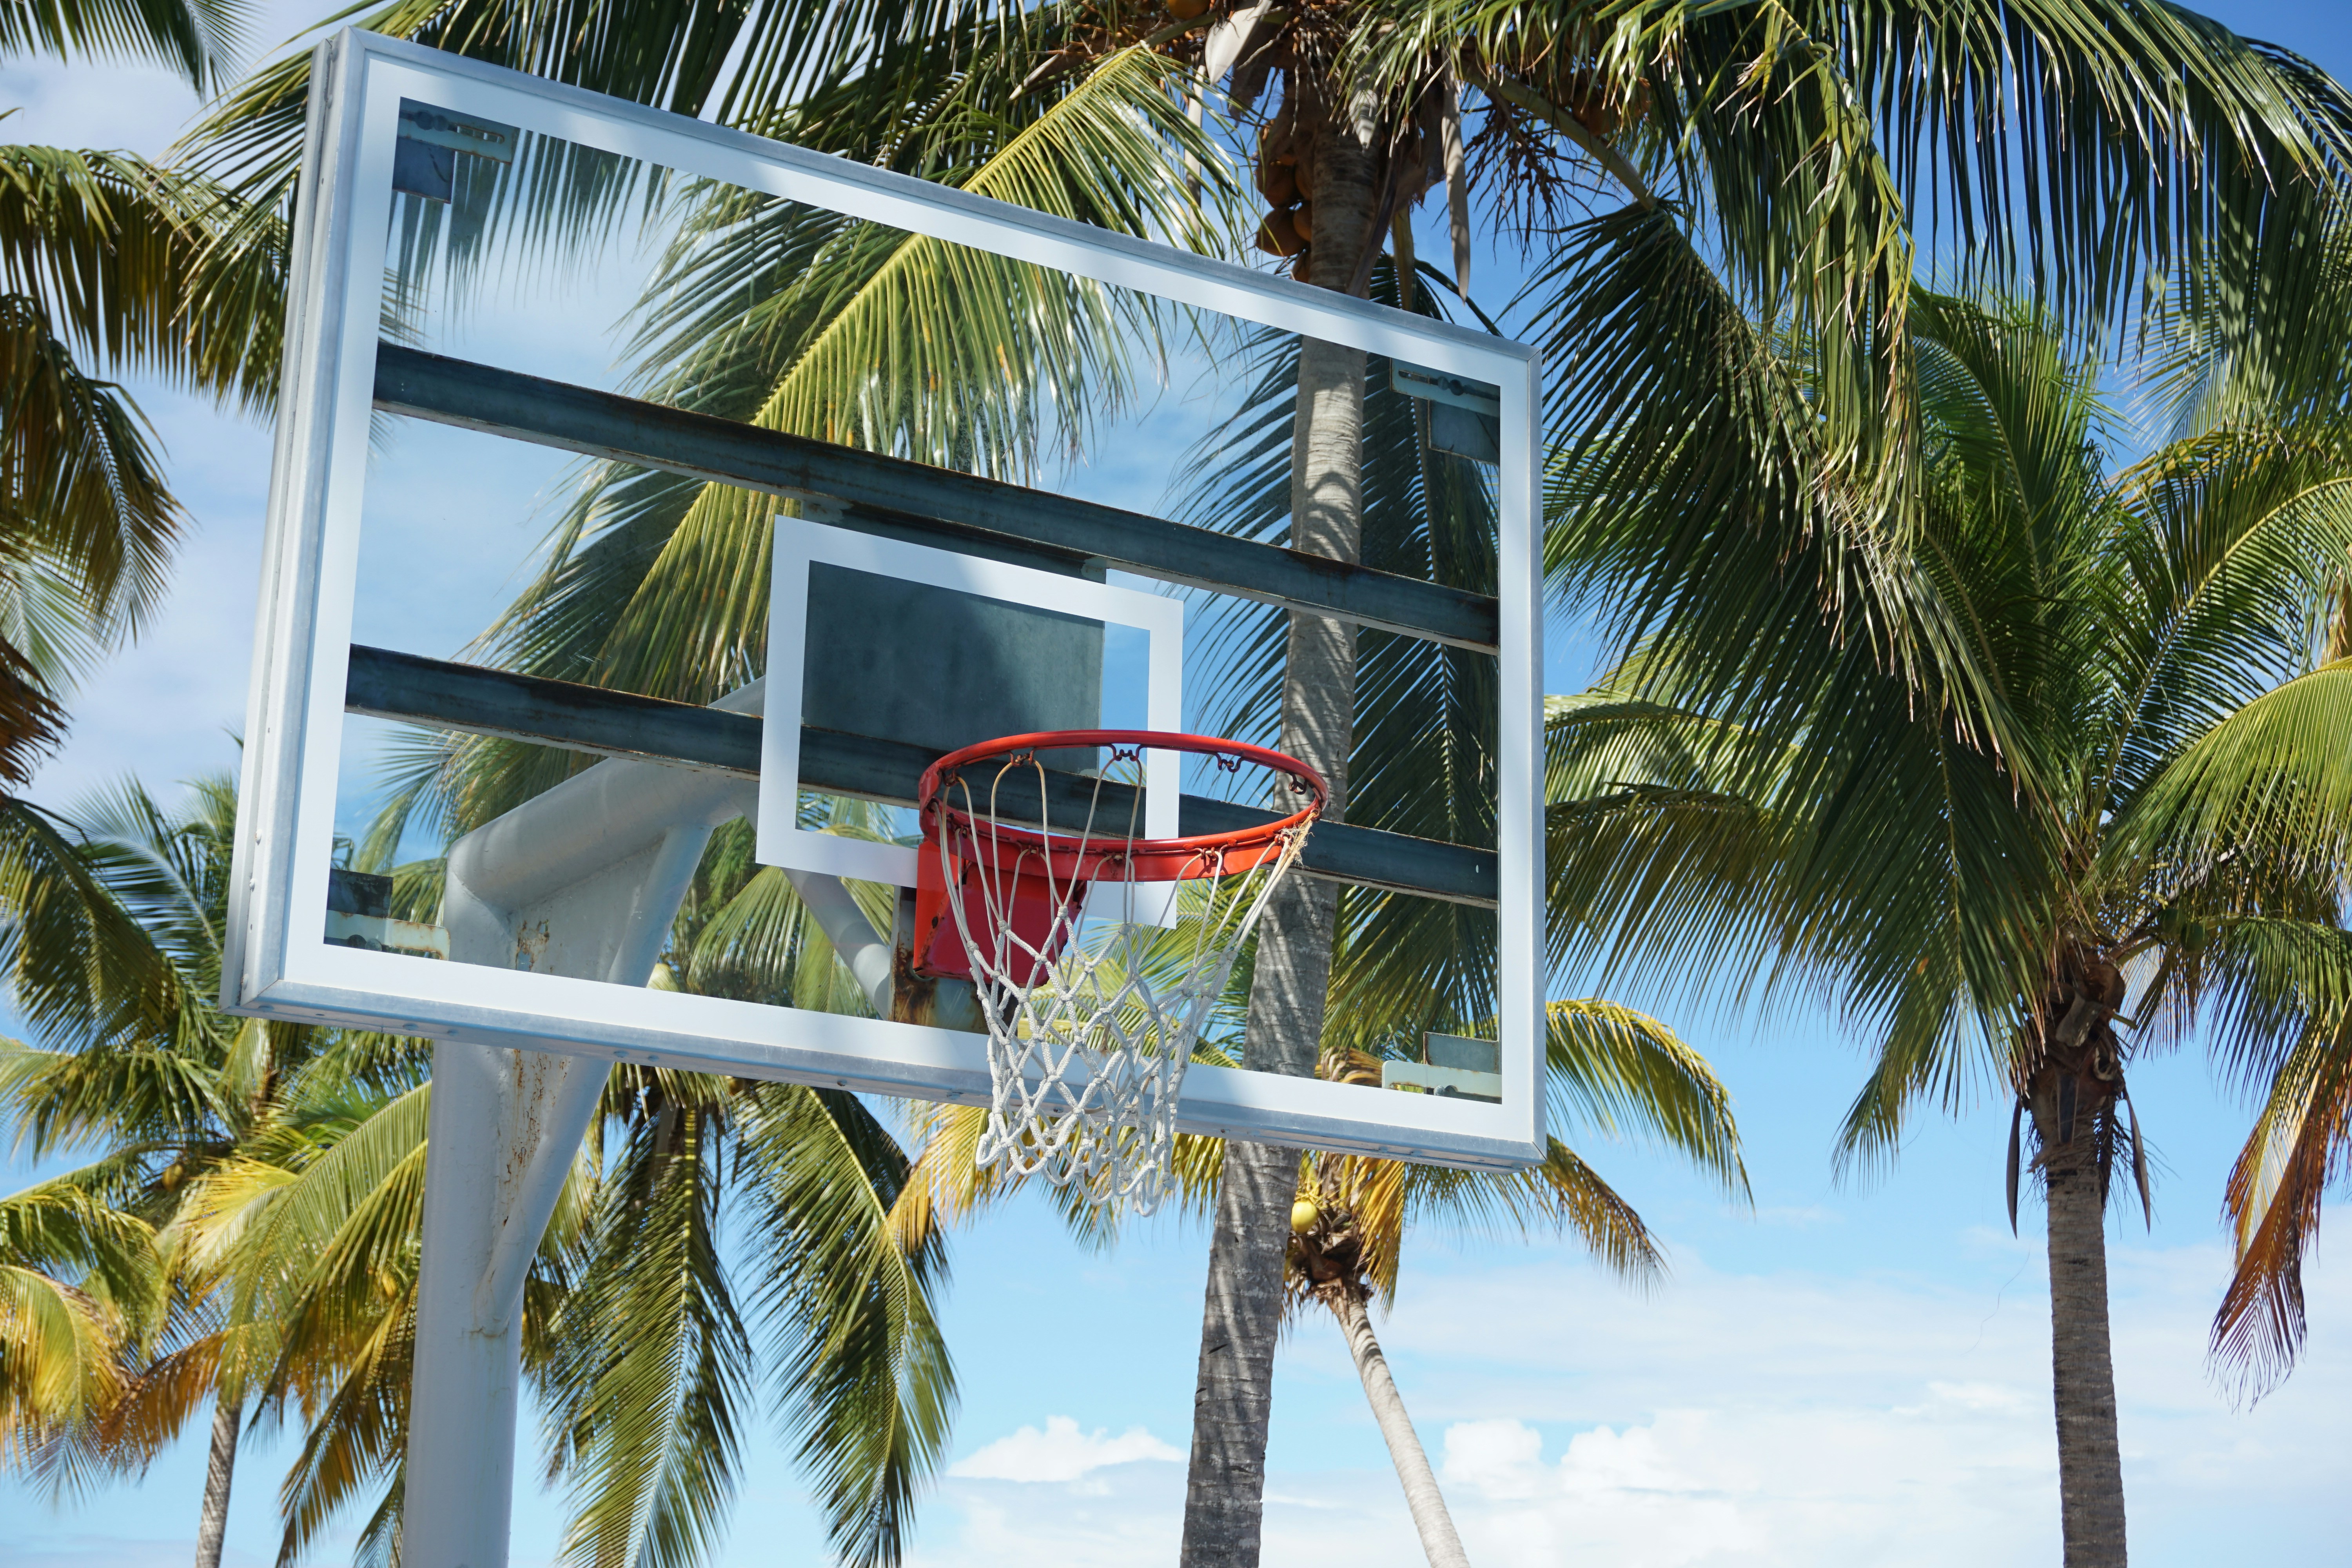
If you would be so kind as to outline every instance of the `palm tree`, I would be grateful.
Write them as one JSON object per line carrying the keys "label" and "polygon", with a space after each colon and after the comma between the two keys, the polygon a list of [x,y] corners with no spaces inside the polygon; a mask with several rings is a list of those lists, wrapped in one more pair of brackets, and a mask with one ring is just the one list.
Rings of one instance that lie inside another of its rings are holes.
{"label": "palm tree", "polygon": [[[0,958],[21,1013],[45,1037],[118,1047],[172,1034],[189,1020],[181,974],[115,897],[69,825],[22,797],[39,760],[65,736],[63,695],[76,678],[155,613],[186,520],[163,479],[148,423],[125,391],[84,367],[140,368],[249,408],[266,401],[275,382],[283,227],[266,218],[247,220],[234,244],[223,242],[233,205],[216,187],[126,154],[0,145]],[[216,81],[235,38],[236,8],[210,0],[75,0],[11,9],[0,22],[0,55],[125,56],[167,65],[202,89]],[[39,1453],[61,1453],[95,1429],[71,1422],[39,1439]],[[88,1226],[140,1227],[145,1222],[109,1207],[83,1216]],[[234,1454],[234,1409],[215,1434],[215,1454]],[[11,1090],[25,1089],[28,1057],[8,1061]],[[37,1226],[24,1233],[26,1247],[53,1233]]]}
{"label": "palm tree", "polygon": [[[1797,541],[1771,531],[1786,513],[1771,405],[1748,400],[1723,323],[1727,301],[1748,300],[1805,352],[1811,386],[1804,432],[1826,471],[1851,476],[1858,510],[1822,521],[1836,531],[1919,504],[1918,369],[1906,353],[1913,205],[1959,212],[1961,243],[1996,272],[2030,271],[2071,323],[2097,327],[2131,279],[2193,255],[2248,293],[2253,258],[2227,239],[2231,212],[2277,202],[2317,212],[2316,180],[2258,185],[2219,165],[2265,144],[2305,170],[2305,150],[2342,143],[2342,94],[2307,68],[2171,10],[2097,0],[2049,0],[1988,12],[1911,4],[1694,6],[1647,0],[1376,0],[1376,4],[1232,8],[1202,47],[1202,74],[1227,80],[1238,112],[1268,100],[1252,153],[1269,212],[1259,243],[1281,255],[1303,239],[1302,278],[1362,293],[1391,229],[1401,272],[1414,272],[1406,208],[1444,178],[1458,290],[1467,303],[1472,189],[1487,186],[1497,221],[1543,230],[1585,266],[1554,268],[1528,300],[1530,320],[1570,322],[1551,345],[1574,374],[1552,394],[1553,438],[1607,437],[1636,494],[1664,477],[1691,485],[1701,504],[1620,558],[1621,627],[1682,614],[1741,545],[1778,565]],[[1184,1563],[1255,1563],[1270,1379],[1280,1159],[1236,1149],[1212,1261]],[[1363,545],[1363,359],[1312,344],[1298,360],[1291,544],[1351,555]],[[1270,913],[1258,947],[1266,1005],[1252,1034],[1252,1064],[1296,1071],[1313,1058],[1336,912],[1301,892]],[[1349,791],[1350,723],[1367,712],[1344,632],[1301,617],[1291,627],[1281,700],[1282,739]],[[2170,171],[2195,168],[2223,183],[2184,203]],[[1622,208],[1568,198],[1587,180],[1622,192]],[[2043,81],[2097,81],[2099,94],[2042,100]],[[2007,181],[2014,160],[2047,176],[2021,200]],[[1484,100],[1484,127],[1465,135],[1464,100],[1472,88]],[[2118,159],[2134,171],[2117,187],[2091,174]],[[2025,245],[1978,244],[2013,223]],[[1885,620],[1899,638],[1914,630],[1899,605]]]}
{"label": "palm tree", "polygon": [[[1509,1175],[1475,1174],[1363,1156],[1309,1153],[1302,1163],[1285,1273],[1294,1310],[1317,1301],[1331,1311],[1346,1340],[1403,1489],[1432,1568],[1466,1568],[1467,1559],[1381,1350],[1369,1308],[1374,1298],[1395,1300],[1405,1231],[1417,1220],[1513,1226],[1524,1235],[1541,1224],[1573,1230],[1594,1257],[1635,1284],[1653,1284],[1664,1271],[1661,1255],[1641,1216],[1583,1160],[1555,1136],[1541,1164]],[[1548,1005],[1548,1079],[1555,1100],[1578,1102],[1605,1121],[1645,1129],[1722,1180],[1727,1192],[1743,1198],[1748,1191],[1727,1094],[1701,1058],[1654,1018],[1596,998]],[[1322,1076],[1378,1086],[1379,1059],[1357,1051],[1326,1058]]]}
{"label": "palm tree", "polygon": [[[79,1320],[68,1294],[16,1299],[51,1333],[71,1320],[118,1332],[118,1361],[185,1315],[134,1321],[122,1310],[141,1300],[125,1271],[131,1250],[160,1268],[148,1221],[112,1205],[169,1210],[141,1161],[174,1143],[210,1147],[198,1124],[240,1103],[204,1080],[221,1058],[180,1037],[219,1033],[157,934],[131,915],[69,826],[20,797],[39,757],[64,738],[63,689],[155,611],[185,519],[163,479],[144,417],[120,386],[91,377],[76,357],[141,368],[251,408],[275,385],[283,230],[267,217],[247,219],[234,243],[221,242],[234,206],[216,187],[126,154],[15,145],[0,147],[0,941],[17,1005],[39,1032],[113,1056],[93,1079],[49,1053],[12,1052],[4,1065],[11,1110],[33,1147],[139,1122],[128,1156],[12,1198],[11,1266],[58,1251],[109,1286],[115,1306],[93,1298]],[[13,9],[0,24],[0,52],[146,58],[178,71],[202,90],[217,83],[236,42],[236,10],[214,0],[79,0]],[[12,1391],[8,1434],[56,1474],[85,1475],[88,1462],[152,1452],[127,1443],[119,1417],[156,1388],[152,1369],[132,1376],[124,1363],[88,1373],[78,1413],[67,1420],[48,1383]],[[233,1398],[217,1412],[198,1563],[216,1563],[238,1421]],[[122,1104],[103,1105],[105,1088],[129,1092]]]}
{"label": "palm tree", "polygon": [[[1512,1176],[1476,1176],[1405,1163],[1326,1155],[1286,1155],[1286,1313],[1320,1300],[1335,1313],[1354,1355],[1433,1563],[1453,1560],[1461,1550],[1379,1349],[1367,1305],[1395,1291],[1403,1228],[1415,1219],[1575,1230],[1605,1262],[1639,1278],[1654,1268],[1655,1250],[1635,1211],[1557,1137],[1541,1165]],[[1488,781],[1495,728],[1491,663],[1403,637],[1365,633],[1362,666],[1369,719],[1354,734],[1358,821],[1461,842],[1494,842],[1494,804]],[[1494,920],[1451,906],[1350,888],[1338,898],[1335,1016],[1347,1021],[1317,1064],[1322,1077],[1377,1087],[1382,1058],[1418,1058],[1425,1033],[1492,1034]],[[1710,1171],[1735,1194],[1746,1192],[1727,1097],[1702,1059],[1654,1018],[1590,997],[1549,1005],[1547,1079],[1552,1121],[1647,1131]],[[1363,559],[1377,568],[1493,590],[1495,515],[1488,491],[1471,463],[1428,447],[1423,411],[1391,387],[1384,363],[1370,363],[1362,396],[1367,458],[1362,468]],[[1297,344],[1275,334],[1256,345],[1239,412],[1202,441],[1184,509],[1237,531],[1272,537],[1286,526]],[[1233,735],[1268,734],[1277,723],[1289,627],[1281,615],[1244,608],[1212,623],[1205,684],[1228,704],[1207,727]],[[917,1192],[927,1207],[960,1215],[1018,1187],[973,1165],[982,1114],[946,1108],[924,1114]],[[1186,1207],[1223,1226],[1236,1155],[1222,1140],[1180,1137],[1175,1165]],[[1197,1055],[1224,1066],[1241,1060],[1257,993],[1248,970],[1265,962],[1262,942],[1247,952]],[[1081,1235],[1108,1244],[1122,1216],[1063,1194],[1064,1215]],[[1382,261],[1372,279],[1373,296],[1393,302],[1397,272]],[[1194,938],[1180,931],[1170,945],[1188,952]]]}
{"label": "palm tree", "polygon": [[[243,1420],[300,1413],[303,1441],[282,1491],[286,1554],[297,1554],[350,1501],[380,1488],[362,1541],[388,1550],[397,1538],[431,1057],[416,1041],[227,1019],[212,1010],[236,807],[230,782],[213,778],[176,814],[129,785],[83,814],[101,884],[169,958],[181,1027],[170,1037],[81,1038],[50,1051],[14,1047],[0,1062],[9,1119],[33,1149],[96,1142],[104,1156],[11,1202],[10,1288],[37,1307],[8,1350],[11,1447],[62,1485],[140,1468],[211,1395],[216,1405],[198,1556],[215,1563]],[[929,1306],[944,1271],[937,1244],[890,1213],[908,1161],[855,1096],[686,1075],[622,1072],[609,1086],[602,1144],[584,1152],[527,1288],[526,1360],[551,1410],[551,1473],[573,1481],[575,1549],[601,1558],[692,1563],[715,1547],[734,1479],[733,1443],[765,1381],[833,1512],[835,1541],[849,1561],[895,1561],[911,1498],[942,1443],[954,1385]],[[778,874],[754,866],[742,828],[723,835],[686,910],[667,970],[673,983],[744,994],[790,988],[803,1005],[864,1005]],[[96,1265],[129,1249],[151,1261],[145,1297]],[[400,890],[410,900],[436,897],[437,865],[404,868]],[[724,1261],[728,1230],[757,1237],[750,1265]]]}
{"label": "palm tree", "polygon": [[[2220,1049],[2244,1061],[2324,1048],[2341,1026],[2347,945],[2336,900],[2347,864],[2340,834],[2315,828],[2310,803],[2339,796],[2345,728],[2332,689],[2345,678],[2317,639],[2352,548],[2352,457],[2336,434],[2239,426],[2181,440],[2116,476],[2102,476],[2098,365],[2027,310],[1915,293],[1909,331],[1922,375],[1922,485],[1916,525],[1885,533],[1868,570],[1963,633],[1940,657],[1970,677],[1943,687],[1850,639],[1801,580],[1771,585],[1798,604],[1746,666],[1747,688],[1719,681],[1695,626],[1649,638],[1594,691],[1553,703],[1550,838],[1557,958],[1759,994],[1790,986],[1824,996],[1875,1046],[1876,1064],[1844,1123],[1846,1159],[1889,1159],[1923,1097],[1956,1104],[1975,1071],[1989,1070],[2013,1093],[2010,1202],[2028,1172],[2046,1195],[2062,1518],[2069,1568],[2125,1562],[2125,1515],[2109,1340],[2103,1215],[2119,1178],[2148,1203],[2147,1170],[2126,1073],[2133,1058],[2212,1019]],[[1633,531],[1658,527],[1671,496],[1607,497],[1564,471],[1562,570],[1582,580]]]}

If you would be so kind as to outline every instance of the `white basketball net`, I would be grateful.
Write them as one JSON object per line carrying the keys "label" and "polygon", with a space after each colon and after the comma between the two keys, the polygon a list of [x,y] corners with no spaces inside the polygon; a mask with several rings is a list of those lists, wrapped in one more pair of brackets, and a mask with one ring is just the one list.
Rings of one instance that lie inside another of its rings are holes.
{"label": "white basketball net", "polygon": [[[1223,993],[1238,952],[1306,841],[1307,823],[1283,832],[1273,852],[1239,872],[1219,876],[1217,851],[1200,852],[1178,889],[1180,921],[1172,930],[1138,921],[1139,900],[1161,899],[1170,883],[1132,880],[1117,854],[1135,838],[1133,820],[1114,833],[1097,827],[1090,800],[1083,827],[1054,827],[1056,857],[1020,842],[1035,823],[994,818],[995,787],[982,807],[961,778],[950,786],[961,822],[939,835],[936,848],[989,1035],[992,1102],[976,1161],[1014,1175],[1039,1174],[1060,1188],[1076,1184],[1095,1204],[1126,1203],[1137,1215],[1150,1215],[1171,1193],[1180,1089],[1201,1031]],[[1044,935],[1021,936],[1011,915],[1019,879],[1045,886],[1055,915]],[[1071,850],[1106,857],[1087,890],[1070,874]],[[1033,756],[1019,754],[988,764],[999,784],[1015,768],[1045,777]]]}

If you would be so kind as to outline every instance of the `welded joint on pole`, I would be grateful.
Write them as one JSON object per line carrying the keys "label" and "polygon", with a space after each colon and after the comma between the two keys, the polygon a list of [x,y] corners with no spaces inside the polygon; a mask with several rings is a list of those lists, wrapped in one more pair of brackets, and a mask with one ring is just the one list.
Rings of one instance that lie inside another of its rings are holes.
{"label": "welded joint on pole", "polygon": [[475,1296],[473,1320],[477,1331],[495,1337],[505,1332],[520,1310],[529,1272],[602,1097],[609,1068],[601,1061],[529,1050],[512,1051],[513,1077],[508,1138],[502,1139],[489,1197],[497,1210],[497,1227]]}

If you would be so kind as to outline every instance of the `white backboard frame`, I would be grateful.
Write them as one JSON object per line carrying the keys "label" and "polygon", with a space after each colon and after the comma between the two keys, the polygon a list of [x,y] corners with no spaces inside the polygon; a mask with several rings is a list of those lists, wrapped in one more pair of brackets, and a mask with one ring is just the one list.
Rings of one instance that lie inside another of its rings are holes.
{"label": "white backboard frame", "polygon": [[1240,320],[1357,348],[1500,388],[1497,1010],[1503,1086],[1499,1105],[1197,1065],[1187,1076],[1180,1123],[1185,1130],[1477,1167],[1516,1168],[1544,1154],[1542,899],[1542,647],[1538,355],[1524,345],[888,173],[352,29],[317,52],[290,270],[286,342],[221,1001],[232,1012],[978,1104],[990,1098],[984,1041],[979,1035],[329,946],[323,936],[370,420],[396,116],[403,97],[1071,273]]}
{"label": "white backboard frame", "polygon": [[[768,714],[796,716],[802,712],[809,567],[819,563],[1141,630],[1146,637],[1146,728],[1165,731],[1181,729],[1182,602],[1168,596],[780,516],[776,518],[764,706]],[[918,851],[798,828],[800,735],[794,723],[776,723],[763,729],[756,855],[761,863],[911,888],[917,884]],[[1155,749],[1144,753],[1144,830],[1150,838],[1177,836],[1181,765],[1178,754]]]}

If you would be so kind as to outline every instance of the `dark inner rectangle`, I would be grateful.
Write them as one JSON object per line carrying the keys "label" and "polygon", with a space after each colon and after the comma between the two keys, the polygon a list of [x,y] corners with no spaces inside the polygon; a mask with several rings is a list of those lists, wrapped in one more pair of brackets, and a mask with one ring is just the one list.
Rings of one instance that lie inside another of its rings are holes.
{"label": "dark inner rectangle", "polygon": [[[808,725],[948,751],[985,741],[1043,731],[1100,727],[1104,632],[1102,623],[1050,610],[814,562],[807,590],[802,720]],[[1046,765],[1070,771],[1094,765],[1091,751],[1048,753]]]}

